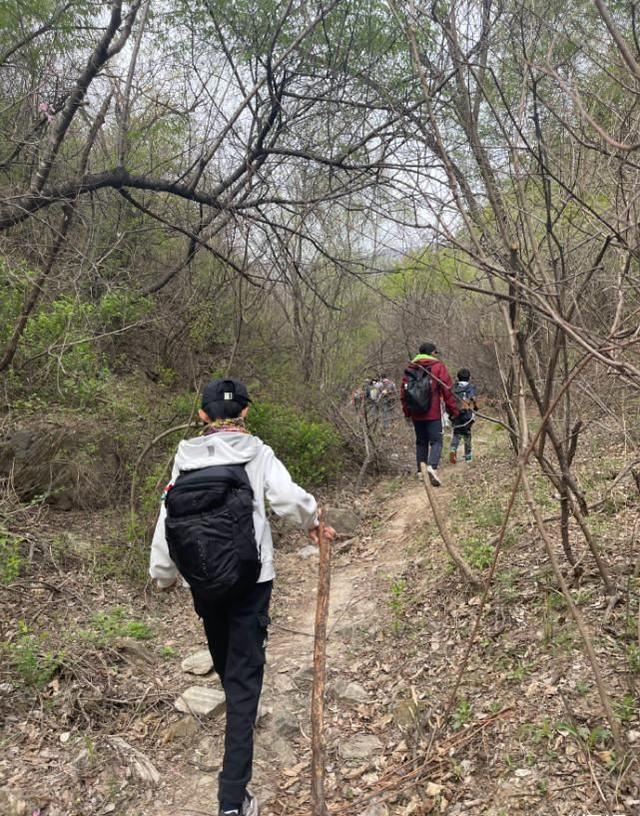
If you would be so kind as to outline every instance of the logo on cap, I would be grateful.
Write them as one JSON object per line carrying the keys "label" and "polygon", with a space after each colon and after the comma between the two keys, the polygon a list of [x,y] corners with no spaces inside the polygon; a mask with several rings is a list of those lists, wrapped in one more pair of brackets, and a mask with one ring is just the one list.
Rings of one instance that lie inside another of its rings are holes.
{"label": "logo on cap", "polygon": [[233,392],[225,391],[224,394],[224,400],[233,400],[234,397]]}

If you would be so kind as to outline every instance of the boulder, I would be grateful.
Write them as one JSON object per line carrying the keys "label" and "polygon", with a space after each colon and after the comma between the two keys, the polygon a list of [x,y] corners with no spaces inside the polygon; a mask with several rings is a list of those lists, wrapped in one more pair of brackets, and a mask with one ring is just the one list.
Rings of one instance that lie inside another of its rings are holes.
{"label": "boulder", "polygon": [[[289,743],[285,738],[277,735],[271,736],[268,742],[258,739],[255,748],[255,760],[258,765],[263,767],[268,770],[269,778],[273,781],[273,771],[274,765],[282,767],[290,767],[296,764],[298,756]],[[260,796],[261,802],[265,800],[262,794],[262,780],[260,786]]]}
{"label": "boulder", "polygon": [[402,731],[414,730],[420,721],[421,717],[421,706],[412,700],[401,700],[393,706],[392,714],[395,725]]}

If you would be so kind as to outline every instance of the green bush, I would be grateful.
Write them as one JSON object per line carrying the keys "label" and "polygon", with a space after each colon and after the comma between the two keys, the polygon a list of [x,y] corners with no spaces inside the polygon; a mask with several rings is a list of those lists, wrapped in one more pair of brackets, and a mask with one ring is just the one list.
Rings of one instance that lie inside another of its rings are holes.
{"label": "green bush", "polygon": [[249,413],[248,424],[250,431],[260,437],[266,444],[270,445],[289,470],[294,480],[303,485],[318,485],[326,482],[337,475],[342,465],[340,439],[334,428],[327,423],[310,418],[290,407],[263,401],[252,405]]}
{"label": "green bush", "polygon": [[[16,407],[35,410],[49,405],[52,399],[58,404],[82,408],[95,406],[97,400],[110,390],[113,382],[107,358],[93,338],[107,332],[117,330],[142,318],[150,309],[150,300],[115,291],[106,293],[99,301],[91,302],[66,294],[50,302],[42,302],[29,318],[20,341],[16,357],[18,373],[12,368],[7,377],[12,404]],[[0,293],[9,295],[3,303],[0,297],[0,345],[5,346],[20,314],[24,292],[33,274],[23,270],[18,287],[11,287],[12,278],[7,270],[0,265]],[[38,405],[38,399],[43,399],[42,405]]]}

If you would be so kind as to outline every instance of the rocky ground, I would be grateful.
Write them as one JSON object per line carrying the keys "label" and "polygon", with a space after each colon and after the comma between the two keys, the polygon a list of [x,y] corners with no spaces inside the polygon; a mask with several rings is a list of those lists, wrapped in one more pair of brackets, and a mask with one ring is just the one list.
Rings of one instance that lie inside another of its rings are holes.
{"label": "rocky ground", "polygon": [[[590,567],[572,591],[589,624],[629,751],[626,758],[617,757],[579,639],[534,533],[519,506],[474,642],[468,644],[481,601],[452,567],[432,519],[424,489],[415,476],[401,475],[377,483],[359,499],[342,497],[341,533],[333,553],[326,723],[328,805],[331,813],[373,816],[445,813],[455,816],[639,814],[640,790],[636,747],[640,742],[637,696],[637,584],[633,572],[638,504],[629,485],[621,484],[606,512],[594,516],[604,554],[616,567],[623,600],[612,612]],[[7,586],[2,592],[5,650],[0,687],[3,724],[0,766],[0,813],[55,816],[103,814],[185,816],[216,814],[216,774],[220,763],[223,716],[222,694],[203,651],[205,642],[185,591],[140,593],[109,577],[97,582],[84,556],[64,556],[52,545],[54,562]],[[257,732],[253,786],[267,815],[310,814],[310,694],[317,555],[301,536],[287,533],[280,549],[264,692]],[[436,493],[450,532],[475,569],[486,575],[514,467],[503,435],[481,425],[475,462],[444,468],[445,486]],[[191,687],[203,688],[191,699],[207,705],[196,715],[176,710],[177,700]],[[88,531],[86,520],[67,520],[67,534],[82,542]],[[410,462],[410,443],[405,435],[398,447],[400,469]],[[454,682],[468,645],[471,659],[453,698]],[[552,531],[554,503],[540,483],[537,498],[548,506]]]}

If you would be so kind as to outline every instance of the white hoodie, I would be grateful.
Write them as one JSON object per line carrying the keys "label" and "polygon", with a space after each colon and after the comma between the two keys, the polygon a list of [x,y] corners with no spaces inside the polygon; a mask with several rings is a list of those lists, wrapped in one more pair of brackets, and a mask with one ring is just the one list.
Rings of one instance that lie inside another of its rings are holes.
{"label": "white hoodie", "polygon": [[[317,524],[317,505],[315,499],[293,481],[288,471],[272,450],[257,437],[247,433],[231,431],[220,431],[212,434],[181,441],[172,468],[171,484],[175,482],[181,471],[194,470],[210,466],[243,463],[254,493],[253,506],[253,517],[256,540],[260,548],[262,565],[258,583],[274,579],[272,534],[265,510],[265,496],[274,512],[280,516],[284,516],[307,531]],[[166,509],[163,501],[152,541],[149,573],[162,588],[171,585],[177,576],[178,571],[169,554],[165,536],[165,523]]]}

